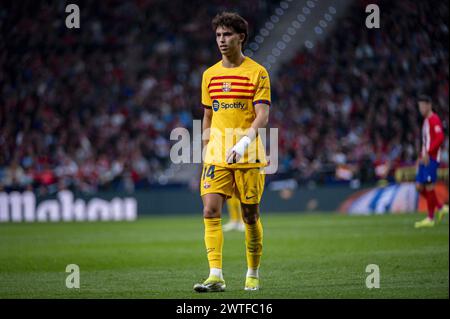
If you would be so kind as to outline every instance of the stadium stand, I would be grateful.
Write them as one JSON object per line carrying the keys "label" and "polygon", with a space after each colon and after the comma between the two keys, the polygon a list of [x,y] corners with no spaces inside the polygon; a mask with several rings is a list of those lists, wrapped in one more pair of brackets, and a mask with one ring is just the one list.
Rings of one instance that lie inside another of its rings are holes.
{"label": "stadium stand", "polygon": [[[42,194],[64,188],[86,192],[111,189],[130,191],[158,184],[158,177],[169,165],[170,131],[177,126],[191,128],[193,119],[201,119],[200,84],[202,71],[220,58],[210,26],[213,8],[236,10],[227,1],[211,0],[209,6],[198,1],[137,1],[80,2],[82,27],[74,31],[64,27],[64,3],[48,1],[44,4],[32,1],[9,2],[0,7],[0,187],[9,190],[33,189]],[[269,127],[279,127],[280,173],[269,178],[294,178],[300,183],[331,183],[341,180],[357,179],[363,182],[392,177],[396,167],[415,164],[421,122],[414,99],[422,91],[431,95],[448,132],[448,67],[448,46],[443,46],[448,36],[448,3],[401,0],[397,1],[377,1],[383,9],[382,28],[368,32],[362,29],[365,17],[363,8],[368,1],[355,1],[345,16],[323,42],[310,49],[303,49],[276,74],[272,74],[273,105]],[[279,1],[265,3],[255,0],[240,3],[238,12],[248,19],[253,34],[275,8]],[[448,133],[442,162],[448,166]],[[421,25],[413,23],[419,15]],[[151,9],[158,2],[158,11]]]}

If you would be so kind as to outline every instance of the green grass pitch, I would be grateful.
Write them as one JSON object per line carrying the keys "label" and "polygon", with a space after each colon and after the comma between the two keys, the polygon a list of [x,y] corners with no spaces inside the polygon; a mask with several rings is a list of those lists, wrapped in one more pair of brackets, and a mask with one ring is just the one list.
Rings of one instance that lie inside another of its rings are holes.
{"label": "green grass pitch", "polygon": [[[264,250],[260,272],[262,289],[255,292],[243,291],[244,278],[246,270],[244,233],[225,233],[223,266],[227,289],[225,293],[199,294],[192,291],[193,284],[205,278],[209,272],[203,241],[203,224],[201,216],[154,217],[142,218],[135,222],[59,223],[29,224],[0,224],[0,298],[262,298],[449,298],[449,231],[448,220],[433,228],[415,230],[412,224],[424,216],[417,214],[369,216],[352,216],[332,214],[292,214],[272,213],[262,215],[264,230]],[[380,289],[367,289],[365,283],[367,275],[365,271],[367,264],[378,264],[380,271]],[[77,264],[80,268],[80,289],[68,289],[65,285],[67,264]]]}

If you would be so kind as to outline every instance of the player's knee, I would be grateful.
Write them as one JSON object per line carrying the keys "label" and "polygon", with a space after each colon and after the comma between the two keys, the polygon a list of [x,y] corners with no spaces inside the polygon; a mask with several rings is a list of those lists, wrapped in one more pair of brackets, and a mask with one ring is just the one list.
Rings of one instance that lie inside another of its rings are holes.
{"label": "player's knee", "polygon": [[245,224],[247,224],[251,225],[256,223],[259,218],[259,215],[257,214],[253,214],[249,215],[243,215],[243,220]]}
{"label": "player's knee", "polygon": [[220,217],[220,213],[221,213],[219,208],[214,206],[205,206],[203,210],[203,214],[204,218],[216,218]]}
{"label": "player's knee", "polygon": [[242,205],[242,216],[244,223],[249,224],[255,224],[257,221],[259,217],[258,209],[257,205]]}

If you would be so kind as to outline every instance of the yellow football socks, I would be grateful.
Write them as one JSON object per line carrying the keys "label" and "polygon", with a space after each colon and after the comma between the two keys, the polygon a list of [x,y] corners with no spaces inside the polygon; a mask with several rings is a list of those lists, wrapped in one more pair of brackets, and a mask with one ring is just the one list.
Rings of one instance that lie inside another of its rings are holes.
{"label": "yellow football socks", "polygon": [[[221,218],[204,218],[205,232],[205,242],[208,260],[210,269],[222,269],[223,232],[222,231]],[[245,224],[245,237],[246,251],[248,270],[256,270],[254,277],[258,277],[257,273],[260,263],[260,259],[262,254],[263,230],[260,218],[258,218],[257,222],[253,224]]]}
{"label": "yellow football socks", "polygon": [[223,239],[223,235],[221,222],[221,218],[204,218],[205,232],[204,238],[206,247],[208,260],[210,269],[215,268],[222,269],[222,257]]}
{"label": "yellow football socks", "polygon": [[253,224],[245,224],[245,236],[246,250],[247,262],[248,268],[256,270],[259,268],[261,255],[262,255],[263,231],[262,225],[259,217],[257,222]]}

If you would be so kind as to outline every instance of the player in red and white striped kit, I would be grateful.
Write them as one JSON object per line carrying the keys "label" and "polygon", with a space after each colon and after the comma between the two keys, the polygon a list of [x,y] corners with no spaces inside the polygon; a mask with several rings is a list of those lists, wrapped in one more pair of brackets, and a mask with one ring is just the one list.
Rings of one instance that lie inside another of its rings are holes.
{"label": "player in red and white striped kit", "polygon": [[439,166],[441,149],[444,139],[444,134],[441,121],[437,114],[432,111],[432,102],[430,97],[421,95],[418,100],[419,111],[424,118],[422,129],[422,147],[420,156],[418,162],[418,166],[416,178],[416,186],[418,191],[426,198],[428,211],[428,216],[423,220],[415,223],[415,228],[428,227],[434,226],[434,215],[436,208],[438,212],[438,221],[442,220],[445,214],[448,214],[448,205],[442,205],[438,200],[435,191],[435,185],[437,178],[437,170]]}

